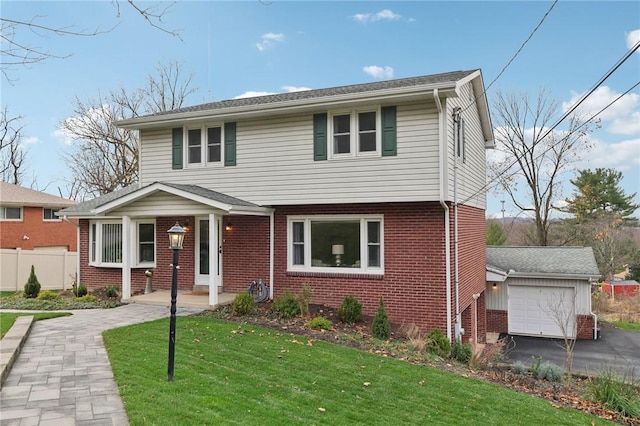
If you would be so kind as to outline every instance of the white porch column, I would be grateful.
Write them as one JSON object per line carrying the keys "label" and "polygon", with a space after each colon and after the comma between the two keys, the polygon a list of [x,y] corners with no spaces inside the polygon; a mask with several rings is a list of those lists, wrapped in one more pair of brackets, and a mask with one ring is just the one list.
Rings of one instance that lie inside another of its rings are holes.
{"label": "white porch column", "polygon": [[131,233],[131,221],[129,216],[123,216],[122,219],[122,299],[127,300],[131,298],[131,240],[132,242]]}
{"label": "white porch column", "polygon": [[213,214],[209,214],[209,295],[209,305],[214,306],[218,305],[218,282],[221,277],[219,274],[219,249],[220,251],[219,239],[218,215],[211,213]]}
{"label": "white porch column", "polygon": [[274,282],[273,284],[274,276],[274,212],[272,211],[269,217],[270,226],[269,239],[269,298],[273,300],[274,294]]}

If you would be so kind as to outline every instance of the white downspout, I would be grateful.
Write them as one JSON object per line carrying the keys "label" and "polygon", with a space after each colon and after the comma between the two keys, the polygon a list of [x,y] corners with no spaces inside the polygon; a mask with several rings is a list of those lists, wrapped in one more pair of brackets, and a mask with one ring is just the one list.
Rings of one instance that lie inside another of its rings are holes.
{"label": "white downspout", "polygon": [[273,282],[274,278],[274,211],[271,211],[269,218],[270,220],[270,226],[269,249],[270,253],[269,254],[270,259],[269,262],[269,298],[273,300],[274,294],[273,288],[274,286]]}
{"label": "white downspout", "polygon": [[464,329],[462,328],[460,308],[459,297],[459,248],[458,225],[458,210],[457,187],[458,152],[458,147],[461,143],[460,138],[461,119],[460,115],[461,109],[457,107],[453,110],[454,132],[453,156],[454,162],[453,183],[454,227],[454,251],[455,273],[454,283],[455,287],[456,320],[455,331],[455,338],[457,339],[464,334]]}
{"label": "white downspout", "polygon": [[[80,222],[76,223],[68,219],[66,215],[62,217],[63,222],[64,221],[75,226],[77,230],[76,231],[76,240],[77,238],[76,247],[76,277],[75,275],[76,284],[79,285],[81,281],[80,280],[80,241],[80,227],[79,223]],[[64,280],[63,281],[63,290],[65,289]]]}
{"label": "white downspout", "polygon": [[437,87],[433,92],[435,103],[438,111],[440,144],[440,162],[439,166],[440,178],[440,203],[443,208],[444,212],[445,242],[445,254],[446,302],[446,308],[447,316],[446,320],[447,328],[447,338],[452,341],[451,312],[451,276],[450,239],[450,214],[448,206],[445,199],[445,180],[447,177],[445,170],[447,151],[446,146],[446,139],[443,110]]}

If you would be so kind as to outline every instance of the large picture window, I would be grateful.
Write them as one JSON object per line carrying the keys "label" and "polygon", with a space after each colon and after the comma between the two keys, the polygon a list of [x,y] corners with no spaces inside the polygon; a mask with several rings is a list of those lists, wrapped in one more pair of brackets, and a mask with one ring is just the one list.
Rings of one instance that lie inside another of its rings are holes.
{"label": "large picture window", "polygon": [[313,216],[311,217],[289,217],[288,236],[289,245],[288,256],[290,270],[311,270],[346,273],[353,272],[383,273],[383,221],[381,216]]}
{"label": "large picture window", "polygon": [[[117,221],[96,221],[90,223],[89,232],[89,246],[90,264],[95,266],[110,267],[121,267],[123,259],[123,227],[121,222]],[[132,221],[132,238],[137,248],[130,250],[132,263],[133,267],[151,267],[155,265],[155,224],[153,220],[143,220],[139,221]]]}
{"label": "large picture window", "polygon": [[331,153],[334,158],[359,156],[380,154],[380,145],[381,139],[380,130],[380,115],[378,109],[372,110],[353,110],[341,112],[336,112],[331,115],[330,126],[330,135],[332,136]]}

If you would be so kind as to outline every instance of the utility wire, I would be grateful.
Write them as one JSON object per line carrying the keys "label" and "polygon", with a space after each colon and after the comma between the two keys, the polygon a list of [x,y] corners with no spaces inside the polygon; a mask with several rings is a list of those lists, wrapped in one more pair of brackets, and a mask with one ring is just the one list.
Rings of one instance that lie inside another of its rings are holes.
{"label": "utility wire", "polygon": [[[640,40],[622,57],[618,60],[614,66],[601,77],[574,105],[557,120],[555,124],[546,131],[538,140],[544,139],[586,100],[605,81],[634,53],[640,48]],[[485,183],[481,188],[460,203],[465,203],[487,189],[487,187],[497,179],[501,178],[505,174],[518,162],[521,157],[529,153],[536,146],[533,145],[524,151],[520,157],[518,157],[511,163],[490,182]],[[598,115],[638,85],[638,83],[618,97],[611,103],[601,111],[591,117],[575,130],[579,129]],[[538,159],[552,149],[552,145],[535,158]],[[570,133],[560,140],[562,140],[572,135]]]}

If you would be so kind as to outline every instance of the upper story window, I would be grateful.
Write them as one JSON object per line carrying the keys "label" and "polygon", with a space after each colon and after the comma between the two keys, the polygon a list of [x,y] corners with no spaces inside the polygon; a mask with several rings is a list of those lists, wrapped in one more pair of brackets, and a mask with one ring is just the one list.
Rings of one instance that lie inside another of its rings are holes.
{"label": "upper story window", "polygon": [[380,130],[380,115],[378,109],[358,110],[343,111],[332,113],[329,121],[330,129],[329,134],[331,137],[331,154],[333,158],[360,156],[363,155],[380,155],[381,135]]}
{"label": "upper story window", "polygon": [[46,221],[60,221],[60,219],[57,215],[58,210],[54,209],[47,208],[43,208],[43,220]]}
{"label": "upper story window", "polygon": [[202,126],[204,127],[193,129],[188,129],[186,139],[187,163],[190,165],[204,165],[212,163],[220,164],[222,157],[222,149],[223,131],[221,126]]}
{"label": "upper story window", "polygon": [[465,137],[465,123],[464,119],[460,116],[458,121],[455,126],[456,132],[456,145],[455,143],[457,157],[462,159],[464,163],[466,158],[465,155],[466,142]]}
{"label": "upper story window", "polygon": [[377,274],[383,274],[383,222],[381,216],[334,216],[288,217],[288,269],[294,271],[312,271],[346,273],[363,272]]}
{"label": "upper story window", "polygon": [[[90,223],[89,242],[89,251],[90,257],[89,261],[91,265],[105,267],[121,267],[123,259],[123,224],[119,221],[93,221]],[[131,253],[131,264],[135,267],[155,267],[155,221],[151,220],[138,220],[132,222],[132,238],[136,248]]]}
{"label": "upper story window", "polygon": [[6,221],[15,220],[22,220],[22,207],[0,207],[0,220]]}

